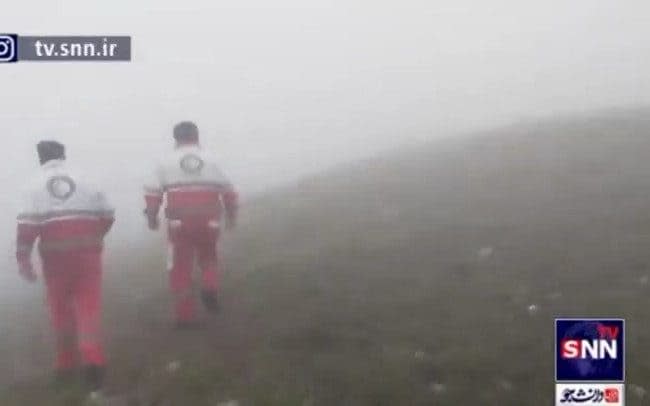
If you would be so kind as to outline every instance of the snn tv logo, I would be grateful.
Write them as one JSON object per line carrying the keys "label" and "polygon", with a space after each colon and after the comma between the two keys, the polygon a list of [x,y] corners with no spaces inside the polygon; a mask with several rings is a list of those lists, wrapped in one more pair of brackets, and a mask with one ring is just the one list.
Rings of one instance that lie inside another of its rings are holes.
{"label": "snn tv logo", "polygon": [[599,338],[590,340],[584,339],[563,339],[561,343],[561,356],[565,359],[592,359],[596,360],[609,358],[614,359],[618,358],[617,339],[620,333],[620,326],[612,326],[598,323],[597,328]]}
{"label": "snn tv logo", "polygon": [[622,382],[624,378],[624,320],[620,319],[556,319],[556,381],[561,382]]}

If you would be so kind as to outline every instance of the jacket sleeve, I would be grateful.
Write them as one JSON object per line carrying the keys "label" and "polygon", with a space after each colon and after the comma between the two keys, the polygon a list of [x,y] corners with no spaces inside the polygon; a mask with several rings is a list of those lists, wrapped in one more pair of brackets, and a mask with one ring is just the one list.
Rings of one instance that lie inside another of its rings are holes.
{"label": "jacket sleeve", "polygon": [[225,175],[221,169],[217,167],[216,170],[216,177],[218,180],[221,200],[227,221],[234,225],[237,217],[239,206],[239,196],[229,177]]}
{"label": "jacket sleeve", "polygon": [[144,189],[145,208],[144,213],[149,217],[157,217],[163,200],[163,191],[159,167],[152,174],[145,184]]}
{"label": "jacket sleeve", "polygon": [[229,222],[233,223],[236,221],[239,207],[239,198],[238,194],[236,190],[232,184],[228,183],[223,192],[222,197],[224,205],[225,213]]}
{"label": "jacket sleeve", "polygon": [[41,225],[41,220],[36,208],[36,203],[33,196],[29,193],[24,193],[21,205],[17,219],[16,244],[16,258],[19,263],[25,263],[31,261],[31,255],[35,241],[39,237]]}

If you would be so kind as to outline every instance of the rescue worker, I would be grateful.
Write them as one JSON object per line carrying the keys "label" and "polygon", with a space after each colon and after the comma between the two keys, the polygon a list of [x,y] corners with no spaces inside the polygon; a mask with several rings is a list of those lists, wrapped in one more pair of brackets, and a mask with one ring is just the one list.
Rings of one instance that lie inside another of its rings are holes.
{"label": "rescue worker", "polygon": [[158,214],[164,197],[166,201],[165,213],[169,245],[169,256],[168,260],[169,282],[174,302],[175,326],[180,329],[197,327],[197,320],[193,290],[192,276],[195,260],[201,273],[201,298],[206,310],[215,314],[218,310],[218,295],[220,275],[217,247],[223,216],[227,230],[233,228],[237,219],[238,196],[232,185],[222,173],[210,153],[202,149],[199,143],[199,130],[193,122],[186,121],[176,124],[173,130],[175,149],[157,167],[153,179],[145,187],[146,214],[150,230],[155,230],[159,227]]}
{"label": "rescue worker", "polygon": [[29,282],[36,282],[37,276],[31,260],[32,249],[37,238],[51,322],[56,338],[56,350],[55,375],[58,381],[67,381],[77,376],[79,365],[86,383],[93,392],[101,388],[104,375],[106,360],[100,336],[102,268],[101,257],[104,237],[110,229],[114,221],[114,212],[103,193],[80,172],[68,167],[65,158],[65,146],[55,141],[42,141],[36,145],[41,167],[39,173],[28,183],[21,212],[18,216],[16,254],[20,275]]}

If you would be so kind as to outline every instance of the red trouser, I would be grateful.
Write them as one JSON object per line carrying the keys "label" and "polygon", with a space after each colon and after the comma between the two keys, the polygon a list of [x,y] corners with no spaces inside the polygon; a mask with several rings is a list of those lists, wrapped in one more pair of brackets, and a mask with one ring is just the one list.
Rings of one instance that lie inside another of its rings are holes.
{"label": "red trouser", "polygon": [[195,301],[193,293],[192,275],[196,258],[201,272],[201,289],[208,291],[216,291],[219,286],[219,274],[217,260],[217,243],[219,235],[219,229],[213,226],[207,221],[196,222],[172,220],[169,227],[170,255],[170,268],[169,281],[171,290],[174,297],[174,308],[177,321],[193,321],[195,317]]}
{"label": "red trouser", "polygon": [[78,249],[58,252],[50,252],[42,253],[43,271],[45,279],[51,321],[56,337],[57,352],[56,369],[67,369],[75,367],[79,356],[83,365],[94,365],[101,366],[105,364],[105,358],[101,340],[101,283],[102,273],[101,250]]}

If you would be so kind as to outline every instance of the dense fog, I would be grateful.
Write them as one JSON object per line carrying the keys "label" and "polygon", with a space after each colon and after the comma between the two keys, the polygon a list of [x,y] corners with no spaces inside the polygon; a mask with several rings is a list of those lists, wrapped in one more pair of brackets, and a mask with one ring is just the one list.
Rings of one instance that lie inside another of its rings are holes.
{"label": "dense fog", "polygon": [[141,182],[158,156],[172,146],[171,127],[177,120],[192,119],[200,125],[203,144],[221,157],[223,168],[239,187],[244,198],[334,166],[427,138],[455,136],[513,121],[609,107],[650,103],[650,48],[647,18],[650,6],[646,1],[587,0],[522,2],[518,1],[341,1],[260,0],[228,1],[134,1],[89,2],[80,0],[51,2],[29,0],[4,4],[0,16],[1,31],[39,35],[111,34],[132,35],[134,50],[132,63],[21,63],[0,67],[0,124],[5,145],[0,174],[5,193],[1,199],[0,225],[7,231],[0,241],[4,287],[13,287],[18,282],[13,261],[15,206],[21,183],[38,167],[33,145],[40,139],[57,139],[67,143],[69,161],[99,175],[117,208],[117,222],[108,246],[137,243],[147,236],[142,211]]}

